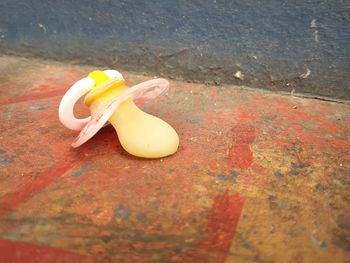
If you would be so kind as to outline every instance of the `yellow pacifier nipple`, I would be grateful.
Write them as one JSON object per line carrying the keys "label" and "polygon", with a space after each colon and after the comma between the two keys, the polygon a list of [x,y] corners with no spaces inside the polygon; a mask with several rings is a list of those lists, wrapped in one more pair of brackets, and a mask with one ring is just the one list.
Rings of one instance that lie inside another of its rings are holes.
{"label": "yellow pacifier nipple", "polygon": [[[147,158],[159,158],[174,154],[178,150],[179,138],[175,130],[167,123],[159,118],[146,113],[137,107],[131,97],[120,104],[109,119],[109,121],[116,130],[120,143],[127,152],[135,156]],[[91,116],[97,116],[100,111],[105,105],[118,98],[125,89],[125,82],[123,79],[119,80],[111,79],[102,71],[93,71],[88,76],[95,80],[95,85],[86,96],[84,101],[85,105],[90,106]]]}

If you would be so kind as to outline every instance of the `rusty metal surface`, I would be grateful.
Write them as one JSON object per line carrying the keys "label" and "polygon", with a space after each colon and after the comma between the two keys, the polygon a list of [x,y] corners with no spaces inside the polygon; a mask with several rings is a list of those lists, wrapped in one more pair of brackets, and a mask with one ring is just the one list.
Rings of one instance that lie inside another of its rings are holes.
{"label": "rusty metal surface", "polygon": [[[75,150],[69,146],[76,134],[64,128],[58,121],[57,110],[60,99],[69,86],[93,68],[11,57],[0,57],[0,262],[266,262],[349,262],[350,254],[349,176],[350,166],[350,105],[297,98],[239,88],[217,87],[172,81],[169,93],[146,107],[146,111],[162,118],[174,126],[180,136],[180,148],[176,155],[163,159],[147,160],[131,157],[121,147],[112,127],[105,128],[86,144]],[[127,83],[134,84],[150,78],[125,72]],[[83,109],[76,109],[83,115]]]}

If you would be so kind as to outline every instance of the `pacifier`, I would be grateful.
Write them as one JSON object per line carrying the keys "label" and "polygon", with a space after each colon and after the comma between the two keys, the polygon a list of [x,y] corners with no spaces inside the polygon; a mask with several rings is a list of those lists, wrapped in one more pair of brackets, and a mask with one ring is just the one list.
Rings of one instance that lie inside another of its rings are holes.
{"label": "pacifier", "polygon": [[[171,155],[177,151],[179,143],[179,137],[175,130],[167,123],[159,118],[144,112],[135,104],[134,100],[140,100],[146,103],[167,91],[169,87],[169,82],[165,79],[154,79],[141,83],[130,88],[126,88],[125,81],[121,73],[115,70],[107,70],[103,71],[93,71],[86,77],[78,81],[70,87],[61,100],[59,108],[59,119],[64,126],[72,130],[81,132],[72,144],[73,148],[78,147],[94,136],[101,128],[109,123],[115,128],[117,135],[122,146],[127,152],[137,157],[150,158],[159,158]],[[84,103],[90,110],[91,116],[83,119],[79,119],[74,116],[74,106],[79,99],[85,94]]]}

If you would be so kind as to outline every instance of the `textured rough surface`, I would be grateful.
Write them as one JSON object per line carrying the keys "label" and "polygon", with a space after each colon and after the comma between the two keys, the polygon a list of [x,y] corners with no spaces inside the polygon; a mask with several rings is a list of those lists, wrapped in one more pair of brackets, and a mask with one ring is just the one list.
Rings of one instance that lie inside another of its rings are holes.
{"label": "textured rough surface", "polygon": [[[57,110],[62,95],[73,82],[87,74],[93,68],[10,57],[0,57],[0,262],[267,262],[347,262],[350,257],[349,177],[350,163],[350,106],[245,89],[236,87],[226,88],[172,81],[170,92],[144,109],[166,120],[179,132],[181,143],[179,150],[175,155],[164,159],[150,160],[134,158],[123,150],[112,127],[106,127],[81,148],[73,149],[69,145],[77,134],[64,128],[58,121]],[[123,72],[129,85],[151,78]],[[87,112],[81,106],[76,109],[80,116]]]}
{"label": "textured rough surface", "polygon": [[136,0],[75,0],[48,1],[38,0],[0,0],[0,51],[15,54],[22,54],[49,57],[57,59],[93,63],[97,65],[105,65],[142,72],[151,72],[179,79],[215,83],[241,84],[274,90],[293,91],[344,99],[350,99],[350,48],[350,6],[348,0],[299,0],[295,1],[283,0],[197,0],[193,1],[181,0],[177,1],[167,0],[142,1]]}

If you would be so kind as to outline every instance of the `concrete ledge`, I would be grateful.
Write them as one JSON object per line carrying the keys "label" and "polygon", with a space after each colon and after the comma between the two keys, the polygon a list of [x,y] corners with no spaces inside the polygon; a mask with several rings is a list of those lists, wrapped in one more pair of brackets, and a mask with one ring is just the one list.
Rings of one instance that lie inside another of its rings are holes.
{"label": "concrete ledge", "polygon": [[320,3],[312,0],[292,2],[275,0],[267,1],[183,1],[157,0],[152,2],[104,0],[90,1],[61,1],[56,3],[30,0],[14,1],[2,0],[0,4],[0,10],[6,10],[0,18],[0,51],[9,54],[44,57],[90,64],[116,67],[120,69],[155,73],[176,79],[220,84],[224,83],[315,95],[343,99],[350,99],[350,61],[350,19],[348,2],[344,0],[324,1]]}

